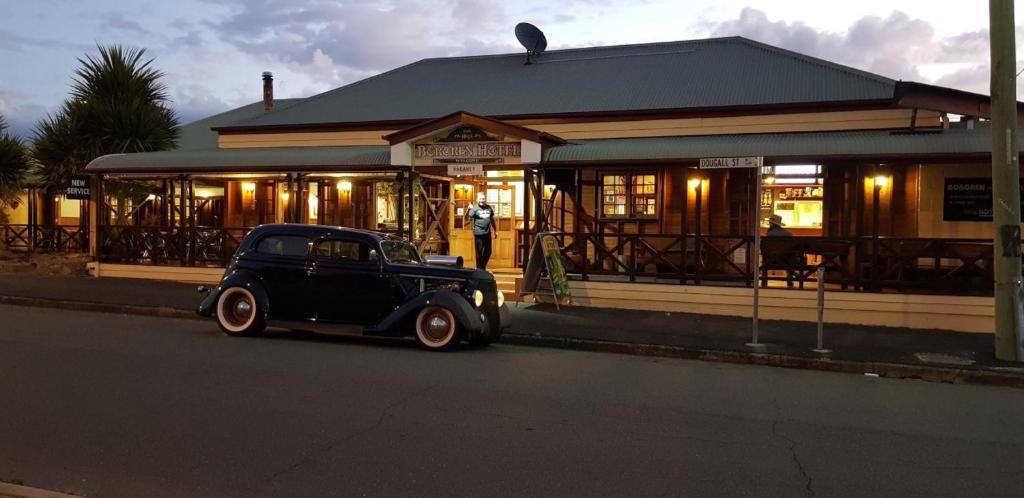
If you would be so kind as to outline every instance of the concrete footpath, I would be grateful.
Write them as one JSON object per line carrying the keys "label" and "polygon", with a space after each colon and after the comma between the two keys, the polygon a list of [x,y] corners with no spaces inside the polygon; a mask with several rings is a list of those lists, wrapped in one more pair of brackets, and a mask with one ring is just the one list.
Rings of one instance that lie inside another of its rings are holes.
{"label": "concrete footpath", "polygon": [[[753,352],[744,345],[750,338],[750,319],[692,314],[567,307],[557,310],[548,305],[510,305],[514,323],[501,342],[515,344],[801,368],[946,382],[975,383],[1024,387],[1024,365],[995,361],[992,335],[901,328],[846,325],[825,325],[825,346],[833,352],[823,356],[814,352],[816,327],[813,323],[761,320],[761,341],[767,346],[763,352]],[[68,309],[191,318],[200,299],[193,285],[159,281],[38,276],[25,274],[0,274],[0,303]]]}

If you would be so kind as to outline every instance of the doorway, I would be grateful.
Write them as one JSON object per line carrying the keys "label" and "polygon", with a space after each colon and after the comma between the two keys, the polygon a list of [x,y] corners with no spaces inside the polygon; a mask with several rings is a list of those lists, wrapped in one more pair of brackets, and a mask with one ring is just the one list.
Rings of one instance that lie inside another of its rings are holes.
{"label": "doorway", "polygon": [[453,205],[454,209],[451,254],[462,256],[467,267],[475,266],[476,262],[472,221],[468,217],[469,208],[474,204],[478,192],[483,192],[488,203],[494,210],[494,222],[492,226],[498,237],[492,241],[492,255],[487,267],[492,270],[513,268],[518,241],[518,235],[522,228],[523,192],[523,185],[520,171],[509,171],[521,176],[499,175],[507,172],[490,171],[486,177],[463,177],[456,179],[453,191]]}

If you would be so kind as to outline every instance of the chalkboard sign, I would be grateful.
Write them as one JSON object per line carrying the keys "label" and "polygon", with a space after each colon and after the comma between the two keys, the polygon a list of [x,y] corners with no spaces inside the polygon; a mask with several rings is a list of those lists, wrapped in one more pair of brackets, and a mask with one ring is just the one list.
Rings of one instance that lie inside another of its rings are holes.
{"label": "chalkboard sign", "polygon": [[[567,277],[557,237],[551,233],[541,233],[537,238],[531,248],[526,268],[524,272],[522,296],[531,295],[537,296],[543,294],[550,295],[556,306],[572,300]],[[549,288],[541,289],[543,279]]]}
{"label": "chalkboard sign", "polygon": [[69,200],[89,200],[90,196],[89,177],[85,176],[75,176],[70,178],[69,183],[65,190],[65,197]]}
{"label": "chalkboard sign", "polygon": [[[993,200],[991,178],[946,178],[943,195],[943,221],[950,221],[991,222],[993,218],[992,214]],[[1024,189],[1022,189],[1021,204],[1021,209],[1024,213]]]}

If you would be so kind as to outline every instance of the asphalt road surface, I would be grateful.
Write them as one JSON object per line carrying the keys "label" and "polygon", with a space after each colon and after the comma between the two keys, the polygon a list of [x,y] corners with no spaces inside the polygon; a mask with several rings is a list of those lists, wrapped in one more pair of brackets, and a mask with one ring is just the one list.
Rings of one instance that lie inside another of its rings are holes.
{"label": "asphalt road surface", "polygon": [[793,370],[506,346],[444,354],[420,351],[407,341],[371,341],[277,332],[260,339],[238,339],[221,335],[213,322],[149,318],[0,306],[0,480],[94,497],[477,496],[984,496],[1024,495],[1024,390],[937,384]]}

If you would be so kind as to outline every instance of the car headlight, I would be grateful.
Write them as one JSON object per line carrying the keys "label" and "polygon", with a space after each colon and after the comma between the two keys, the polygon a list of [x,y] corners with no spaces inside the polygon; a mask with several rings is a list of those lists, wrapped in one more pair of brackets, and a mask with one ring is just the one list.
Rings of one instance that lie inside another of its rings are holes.
{"label": "car headlight", "polygon": [[497,297],[498,307],[500,308],[505,302],[505,298],[504,294],[501,290],[497,290]]}
{"label": "car headlight", "polygon": [[473,300],[476,307],[481,307],[484,302],[484,296],[483,292],[479,290],[475,290],[473,293]]}

